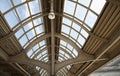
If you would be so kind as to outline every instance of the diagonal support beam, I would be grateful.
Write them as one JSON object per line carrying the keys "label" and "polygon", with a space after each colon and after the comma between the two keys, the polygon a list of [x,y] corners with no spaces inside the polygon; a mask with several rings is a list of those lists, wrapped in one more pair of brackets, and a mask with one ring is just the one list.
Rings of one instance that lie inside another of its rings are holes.
{"label": "diagonal support beam", "polygon": [[89,62],[95,60],[95,58],[94,57],[83,52],[81,52],[77,58],[71,59],[61,62],[57,64],[56,63],[55,71],[56,73],[61,69],[66,66],[72,64],[80,63]]}
{"label": "diagonal support beam", "polygon": [[38,66],[48,71],[49,72],[50,72],[49,67],[49,65],[48,64],[41,61],[36,60],[32,59],[29,59],[26,55],[25,53],[22,53],[18,54],[19,55],[9,57],[9,60],[8,61],[13,63],[17,63],[31,65],[29,64],[33,65]]}
{"label": "diagonal support beam", "polygon": [[[16,66],[11,63],[7,63],[9,64],[14,68],[23,74],[26,74],[27,76],[31,76],[28,72],[21,67],[18,63],[14,63],[16,64]],[[10,57],[0,48],[0,57],[2,58],[6,61],[8,61]],[[19,68],[18,69],[18,67],[19,67]]]}

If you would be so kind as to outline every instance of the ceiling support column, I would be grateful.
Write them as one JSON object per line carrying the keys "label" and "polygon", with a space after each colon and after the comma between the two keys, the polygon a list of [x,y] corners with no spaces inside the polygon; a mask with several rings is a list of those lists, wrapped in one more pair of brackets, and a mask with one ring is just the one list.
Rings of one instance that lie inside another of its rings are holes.
{"label": "ceiling support column", "polygon": [[51,49],[51,75],[54,76],[55,76],[55,41],[53,40],[55,40],[54,36],[55,38],[54,33],[54,20],[51,20],[51,46],[52,44]]}
{"label": "ceiling support column", "polygon": [[[51,72],[51,76],[55,76],[55,42],[54,29],[54,19],[51,19],[51,70],[50,68]],[[53,0],[51,0],[50,11],[50,13],[54,12],[53,5]]]}

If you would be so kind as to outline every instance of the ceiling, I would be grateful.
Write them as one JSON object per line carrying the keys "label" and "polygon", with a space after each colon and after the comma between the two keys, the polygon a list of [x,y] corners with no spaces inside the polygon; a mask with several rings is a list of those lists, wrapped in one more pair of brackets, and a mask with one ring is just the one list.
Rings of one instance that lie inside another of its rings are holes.
{"label": "ceiling", "polygon": [[[115,63],[113,60],[119,59],[120,51],[120,0],[1,0],[0,5],[0,61],[0,74],[4,76],[60,76],[86,76],[94,72],[102,72],[106,69],[106,65],[111,62]],[[52,12],[54,17],[56,18],[52,19],[48,18],[48,15]],[[104,67],[102,70],[98,68]]]}

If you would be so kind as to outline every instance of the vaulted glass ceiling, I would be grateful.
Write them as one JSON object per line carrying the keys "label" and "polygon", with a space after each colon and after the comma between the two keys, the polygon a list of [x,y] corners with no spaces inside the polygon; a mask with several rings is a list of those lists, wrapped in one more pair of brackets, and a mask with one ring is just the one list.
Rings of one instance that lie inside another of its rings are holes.
{"label": "vaulted glass ceiling", "polygon": [[[2,13],[5,19],[12,31],[16,31],[15,34],[15,36],[18,41],[23,48],[24,49],[29,45],[36,39],[46,34],[45,31],[43,20],[43,17],[37,16],[40,15],[42,11],[41,8],[41,0],[1,0],[0,3],[0,10]],[[61,36],[62,35],[69,38],[71,40],[78,46],[82,49],[82,48],[90,35],[90,32],[93,28],[106,2],[105,0],[64,0],[64,6],[63,15],[65,15],[66,16],[62,18],[61,32]],[[47,63],[49,60],[48,48],[47,44],[46,39],[43,40],[37,43],[28,51],[26,55],[31,59],[33,59],[45,62]],[[58,61],[60,62],[77,57],[79,52],[71,45],[65,41],[61,39],[60,42],[59,48]],[[65,67],[58,72],[58,76],[59,76],[59,73],[64,73],[64,76],[65,76],[72,65],[69,65]],[[36,66],[36,69],[41,72],[40,73],[42,76],[46,76],[47,72],[43,69],[38,66]],[[43,75],[42,74],[43,71]]]}

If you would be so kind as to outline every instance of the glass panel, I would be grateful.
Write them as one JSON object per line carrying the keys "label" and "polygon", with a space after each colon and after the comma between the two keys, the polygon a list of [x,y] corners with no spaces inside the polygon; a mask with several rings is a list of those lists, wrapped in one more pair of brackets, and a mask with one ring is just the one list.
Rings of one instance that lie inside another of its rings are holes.
{"label": "glass panel", "polygon": [[32,28],[33,28],[32,22],[28,23],[28,24],[24,26],[24,30],[27,31]]}
{"label": "glass panel", "polygon": [[60,53],[64,55],[65,51],[64,53],[62,50],[59,50],[59,54]]}
{"label": "glass panel", "polygon": [[100,13],[106,2],[106,0],[93,0],[90,8],[97,13],[100,14]]}
{"label": "glass panel", "polygon": [[20,18],[22,20],[30,16],[28,9],[27,4],[25,4],[17,8],[17,11]]}
{"label": "glass panel", "polygon": [[70,30],[70,28],[64,25],[62,25],[62,32],[67,33],[65,34],[69,34]]}
{"label": "glass panel", "polygon": [[41,24],[42,23],[41,18],[36,18],[38,19],[33,20],[35,26]]}
{"label": "glass panel", "polygon": [[75,23],[73,23],[72,27],[79,32],[81,27]]}
{"label": "glass panel", "polygon": [[69,14],[73,15],[75,8],[75,3],[71,2],[72,1],[65,0],[65,5],[64,8],[65,6],[64,11],[65,12]]}
{"label": "glass panel", "polygon": [[44,30],[43,25],[41,25],[35,28],[37,34],[39,34],[43,32]]}
{"label": "glass panel", "polygon": [[40,46],[46,45],[45,44],[45,40],[44,40],[40,42]]}
{"label": "glass panel", "polygon": [[89,11],[86,18],[85,22],[89,27],[93,28],[94,25],[97,19],[97,16],[93,13],[90,11]]}
{"label": "glass panel", "polygon": [[78,56],[78,53],[74,48],[73,52],[75,56]]}
{"label": "glass panel", "polygon": [[35,51],[39,48],[38,44],[36,44],[33,48],[34,52]]}
{"label": "glass panel", "polygon": [[68,43],[67,48],[70,49],[72,52],[73,47],[69,44]]}
{"label": "glass panel", "polygon": [[18,19],[15,12],[13,11],[10,12],[5,15],[5,18],[12,29],[18,22]]}
{"label": "glass panel", "polygon": [[78,33],[72,29],[70,35],[72,37],[75,39],[77,39]]}
{"label": "glass panel", "polygon": [[10,1],[11,0],[0,0],[0,9],[3,14],[5,12],[12,7],[12,5]]}
{"label": "glass panel", "polygon": [[66,25],[71,26],[72,21],[68,19],[63,17],[63,23],[68,24]]}
{"label": "glass panel", "polygon": [[31,49],[27,54],[28,58],[29,57],[33,54],[33,51]]}
{"label": "glass panel", "polygon": [[29,2],[31,14],[35,14],[39,12],[40,12],[39,3],[38,5],[38,0],[34,0],[36,1]]}
{"label": "glass panel", "polygon": [[60,39],[60,44],[61,44],[65,46],[66,46],[67,43],[65,41],[61,40]]}
{"label": "glass panel", "polygon": [[16,5],[17,5],[26,1],[27,0],[12,0],[15,6]]}
{"label": "glass panel", "polygon": [[85,39],[80,35],[79,34],[78,42],[83,46],[85,42]]}
{"label": "glass panel", "polygon": [[26,36],[24,35],[19,41],[22,46],[24,46],[27,42],[28,40]]}
{"label": "glass panel", "polygon": [[87,11],[87,9],[79,5],[77,5],[76,13],[75,16],[79,19],[83,21],[85,17],[85,15]]}
{"label": "glass panel", "polygon": [[78,2],[86,6],[89,6],[91,0],[78,0]]}
{"label": "glass panel", "polygon": [[21,29],[15,33],[15,36],[18,38],[24,34],[24,33],[23,29]]}
{"label": "glass panel", "polygon": [[81,33],[86,39],[89,35],[84,29],[83,30],[82,28]]}
{"label": "glass panel", "polygon": [[34,30],[29,31],[27,34],[27,38],[28,36],[29,40],[35,36],[35,34]]}

